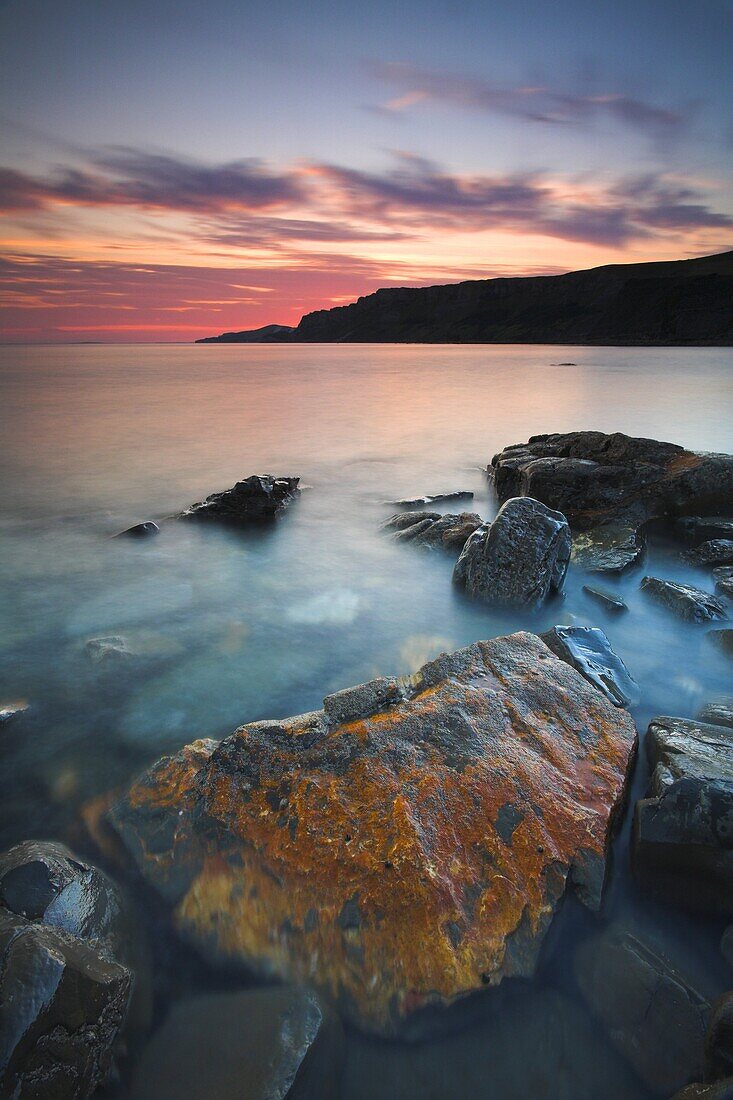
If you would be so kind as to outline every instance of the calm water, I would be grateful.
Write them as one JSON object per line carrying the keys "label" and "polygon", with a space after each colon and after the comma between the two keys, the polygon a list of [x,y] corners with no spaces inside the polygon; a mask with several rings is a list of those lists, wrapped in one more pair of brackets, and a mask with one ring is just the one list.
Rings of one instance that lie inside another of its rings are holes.
{"label": "calm water", "polygon": [[[693,715],[704,701],[731,689],[730,664],[705,638],[706,628],[679,623],[638,593],[639,571],[618,582],[630,613],[611,620],[582,593],[583,574],[571,570],[565,599],[532,616],[501,613],[468,602],[451,588],[452,558],[393,543],[378,531],[391,499],[453,489],[473,489],[475,502],[459,506],[490,517],[497,509],[482,472],[495,452],[536,432],[590,428],[646,435],[701,449],[732,451],[733,352],[723,349],[627,349],[475,346],[127,347],[0,348],[0,414],[3,448],[0,516],[0,701],[25,697],[32,704],[27,716],[0,733],[0,840],[3,845],[31,836],[69,836],[80,803],[130,778],[154,757],[197,736],[221,737],[243,722],[315,709],[327,692],[382,674],[409,672],[439,652],[523,627],[539,630],[561,621],[601,625],[641,685],[640,730],[653,713]],[[495,1019],[416,1051],[350,1039],[346,1097],[568,1097],[642,1095],[601,1041],[581,1009],[569,1000],[561,1026],[551,987],[567,988],[562,944],[542,981]],[[250,534],[170,523],[151,541],[111,540],[109,536],[137,521],[162,518],[254,471],[300,475],[308,489],[271,532]],[[617,844],[616,871],[607,902],[608,915],[647,923],[656,937],[679,931],[705,954],[720,930],[688,927],[684,919],[636,899],[627,875],[627,823]],[[710,585],[705,573],[679,562],[678,549],[662,535],[653,540],[645,572]],[[84,649],[88,638],[123,634],[142,657],[128,670],[93,663]],[[502,1051],[492,1075],[475,1063],[490,1048]],[[589,1092],[590,1076],[604,1058],[611,1060],[597,1091]],[[635,795],[644,791],[643,761],[635,778]],[[578,1054],[556,1063],[564,1042]],[[550,1018],[563,1036],[547,1036]]]}

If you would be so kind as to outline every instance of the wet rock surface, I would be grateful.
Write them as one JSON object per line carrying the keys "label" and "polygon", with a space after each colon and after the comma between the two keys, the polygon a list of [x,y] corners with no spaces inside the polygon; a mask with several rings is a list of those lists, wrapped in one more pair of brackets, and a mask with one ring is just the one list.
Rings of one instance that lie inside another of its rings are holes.
{"label": "wet rock surface", "polygon": [[588,595],[597,603],[607,611],[615,613],[629,609],[620,595],[616,593],[590,585],[583,585],[583,591]]}
{"label": "wet rock surface", "polygon": [[23,700],[0,702],[0,726],[10,722],[26,712],[29,708],[29,704]]}
{"label": "wet rock surface", "polygon": [[620,657],[614,652],[606,635],[600,628],[575,626],[557,626],[540,635],[552,652],[572,666],[616,706],[624,707],[639,701],[639,688]]}
{"label": "wet rock surface", "polygon": [[140,1058],[129,1100],[175,1100],[214,1097],[218,1100],[322,1100],[336,1100],[343,1061],[343,1038],[339,1021],[313,993],[291,987],[272,987],[241,992],[200,996],[177,1003]]}
{"label": "wet rock surface", "polygon": [[718,516],[683,516],[676,521],[674,527],[675,534],[686,541],[697,545],[714,539],[733,539],[733,518]]}
{"label": "wet rock surface", "polygon": [[704,1078],[706,1082],[714,1082],[733,1077],[733,993],[727,993],[714,1004],[707,1031],[705,1046],[705,1067]]}
{"label": "wet rock surface", "polygon": [[731,1079],[707,1085],[699,1083],[695,1083],[687,1086],[675,1094],[672,1100],[733,1100],[733,1077]]}
{"label": "wet rock surface", "polygon": [[149,538],[160,533],[160,527],[153,521],[146,521],[137,524],[125,530],[118,533],[115,537],[123,538],[142,539]]}
{"label": "wet rock surface", "polygon": [[392,517],[383,524],[383,530],[393,532],[394,538],[399,541],[412,542],[425,546],[453,550],[461,550],[469,536],[484,523],[477,513],[445,514],[418,511],[400,513]]}
{"label": "wet rock surface", "polygon": [[454,570],[454,581],[465,589],[468,595],[496,605],[534,609],[543,603],[548,596],[562,592],[571,552],[570,528],[563,515],[528,497],[507,500],[491,524],[485,524],[476,530],[465,544]]}
{"label": "wet rock surface", "polygon": [[658,603],[665,607],[684,620],[696,622],[718,621],[728,619],[727,606],[723,599],[694,586],[650,576],[645,576],[639,587]]}
{"label": "wet rock surface", "polygon": [[705,566],[713,565],[718,566],[733,565],[733,539],[713,539],[699,545],[694,549],[684,552],[684,559],[694,564]]}
{"label": "wet rock surface", "polygon": [[255,523],[270,520],[295,500],[300,493],[298,477],[278,477],[267,475],[253,475],[239,482],[229,490],[211,495],[204,500],[193,505],[179,516],[185,519],[208,519],[235,524]]}
{"label": "wet rock surface", "polygon": [[642,562],[646,552],[646,542],[642,529],[632,526],[616,523],[600,524],[573,535],[572,562],[589,572],[598,573],[618,574]]}
{"label": "wet rock surface", "polygon": [[733,599],[733,566],[720,566],[713,569],[712,574],[715,584],[716,592],[723,594],[729,598]]}
{"label": "wet rock surface", "polygon": [[326,699],[324,712],[243,727],[221,743],[199,742],[154,766],[111,810],[110,821],[146,877],[173,906],[176,927],[214,958],[241,962],[262,974],[311,983],[332,997],[351,1020],[379,1034],[419,1028],[420,1010],[441,1007],[508,976],[531,976],[556,908],[570,883],[587,906],[599,905],[610,835],[623,796],[636,738],[633,722],[533,635],[520,633],[438,657],[408,680],[375,682]]}
{"label": "wet rock surface", "polygon": [[646,745],[651,771],[648,794],[635,807],[632,856],[635,875],[640,885],[681,906],[712,913],[733,913],[733,729],[669,716],[652,719],[647,732]]}
{"label": "wet rock surface", "polygon": [[575,974],[581,994],[603,1025],[611,1042],[629,1062],[648,1087],[657,1095],[664,1097],[702,1075],[704,1037],[710,1008],[706,1000],[662,957],[629,932],[621,928],[611,928],[585,942],[576,953]]}
{"label": "wet rock surface", "polygon": [[733,728],[733,698],[731,699],[718,700],[705,704],[698,713],[697,721],[708,724],[721,725],[726,727]]}
{"label": "wet rock surface", "polygon": [[475,494],[471,491],[455,491],[393,501],[386,502],[392,506],[404,509],[419,508],[423,508],[431,504],[441,502],[447,502],[457,500],[472,500]]}

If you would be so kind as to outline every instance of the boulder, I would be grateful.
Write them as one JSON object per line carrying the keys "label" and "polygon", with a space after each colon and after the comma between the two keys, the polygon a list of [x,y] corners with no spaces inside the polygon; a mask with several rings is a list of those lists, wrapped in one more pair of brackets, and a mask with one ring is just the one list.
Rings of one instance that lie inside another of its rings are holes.
{"label": "boulder", "polygon": [[640,564],[646,553],[646,542],[643,530],[632,525],[617,523],[606,523],[573,534],[572,562],[588,572],[618,574],[633,566]]}
{"label": "boulder", "polygon": [[704,1080],[709,1083],[733,1077],[733,993],[729,992],[717,1000],[713,1007],[709,1022],[705,1044],[705,1063]]}
{"label": "boulder", "polygon": [[726,606],[723,600],[705,591],[693,586],[650,576],[642,578],[640,587],[656,602],[667,608],[682,619],[698,623],[719,620],[724,620],[728,618]]}
{"label": "boulder", "polygon": [[114,1043],[126,1017],[132,981],[130,972],[90,943],[47,925],[35,924],[0,907],[0,1093],[6,1097],[53,1098],[76,1100],[90,1096],[106,1079],[111,1068]]}
{"label": "boulder", "polygon": [[727,657],[733,657],[733,629],[718,629],[709,631],[706,637],[724,653]]}
{"label": "boulder", "polygon": [[483,524],[481,517],[474,513],[448,514],[444,515],[433,512],[403,512],[392,517],[382,525],[382,529],[394,532],[394,540],[414,542],[421,545],[452,550],[460,550],[470,535]]}
{"label": "boulder", "polygon": [[386,502],[391,506],[398,507],[404,509],[419,508],[423,508],[431,504],[459,500],[468,500],[473,499],[474,495],[473,491],[453,491],[455,492],[442,493]]}
{"label": "boulder", "polygon": [[611,928],[585,941],[576,954],[574,969],[580,992],[591,1010],[601,1021],[611,1042],[630,1063],[651,1091],[665,1098],[672,1092],[701,1075],[705,1032],[710,1005],[666,960],[629,932],[621,928]]}
{"label": "boulder", "polygon": [[709,724],[726,726],[733,729],[733,698],[729,698],[708,703],[701,708],[697,715],[698,722]]}
{"label": "boulder", "polygon": [[712,574],[715,581],[716,592],[733,599],[733,566],[719,566],[713,569]]}
{"label": "boulder", "polygon": [[636,739],[633,722],[533,635],[522,632],[437,657],[409,678],[373,682],[326,698],[323,711],[243,727],[219,744],[199,742],[152,767],[110,811],[109,820],[146,877],[173,906],[176,928],[217,959],[241,963],[265,976],[312,984],[337,1002],[350,1019],[367,1029],[388,1035],[409,1030],[420,1009],[439,1008],[508,976],[531,976],[556,909],[570,884],[586,906],[599,906],[612,827],[623,802]]}
{"label": "boulder", "polygon": [[674,529],[676,535],[688,542],[698,545],[712,539],[733,539],[733,519],[720,516],[685,516],[680,518],[675,522]]}
{"label": "boulder", "polygon": [[153,521],[146,521],[137,524],[119,533],[115,537],[123,537],[139,539],[142,538],[148,538],[160,533],[160,527]]}
{"label": "boulder", "polygon": [[613,650],[605,633],[599,628],[575,626],[557,626],[540,635],[551,650],[578,671],[595,687],[602,692],[615,706],[624,707],[639,701],[639,689],[622,660]]}
{"label": "boulder", "polygon": [[582,590],[606,610],[614,613],[626,610],[628,610],[627,603],[616,593],[590,585],[584,585]]}
{"label": "boulder", "polygon": [[278,477],[267,475],[253,475],[235,484],[231,489],[211,495],[204,500],[191,506],[177,518],[187,519],[207,519],[235,524],[245,524],[271,520],[300,494],[299,477]]}
{"label": "boulder", "polygon": [[549,595],[562,592],[571,551],[570,527],[563,515],[528,497],[509,499],[502,507],[493,522],[479,527],[466,542],[454,570],[454,581],[465,589],[468,594],[496,605],[534,609],[544,602]]}
{"label": "boulder", "polygon": [[691,550],[683,552],[682,558],[694,564],[704,566],[720,566],[733,565],[733,539],[714,539],[703,543]]}
{"label": "boulder", "polygon": [[636,803],[632,844],[632,860],[635,877],[641,886],[677,904],[700,911],[721,914],[733,914],[733,730],[723,726],[661,716],[650,723],[645,741],[652,775],[646,798]]}
{"label": "boulder", "polygon": [[136,1069],[129,1100],[179,1100],[183,1097],[229,1100],[337,1100],[343,1053],[343,1039],[339,1019],[312,993],[292,987],[270,987],[239,992],[200,996],[179,1002],[143,1052]]}

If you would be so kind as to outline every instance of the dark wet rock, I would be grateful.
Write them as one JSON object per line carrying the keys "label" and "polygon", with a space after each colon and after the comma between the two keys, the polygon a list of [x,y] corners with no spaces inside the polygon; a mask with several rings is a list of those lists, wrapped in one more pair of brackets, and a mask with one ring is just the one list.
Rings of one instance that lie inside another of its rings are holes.
{"label": "dark wet rock", "polygon": [[493,522],[479,527],[466,542],[454,570],[454,581],[465,588],[468,594],[496,605],[536,609],[548,596],[562,592],[571,551],[570,529],[563,515],[528,497],[510,499],[503,505]]}
{"label": "dark wet rock", "polygon": [[10,702],[4,702],[0,703],[0,726],[11,721],[27,711],[30,705],[24,700],[17,700]]}
{"label": "dark wet rock", "polygon": [[702,622],[728,619],[726,606],[723,600],[705,591],[693,586],[650,576],[642,578],[640,587],[658,603],[667,608],[681,618],[688,621]]}
{"label": "dark wet rock", "polygon": [[733,1100],[733,1078],[711,1084],[695,1083],[687,1086],[675,1094],[672,1100]]}
{"label": "dark wet rock", "polygon": [[449,514],[445,515],[433,512],[403,512],[392,517],[383,524],[383,530],[394,531],[394,538],[399,541],[413,542],[426,546],[457,550],[461,549],[470,535],[483,524],[481,517],[474,513]]}
{"label": "dark wet rock", "polygon": [[239,482],[229,490],[211,495],[204,500],[191,506],[178,518],[195,519],[208,519],[236,524],[261,522],[272,519],[300,494],[299,477],[277,477],[267,475],[253,475]]}
{"label": "dark wet rock", "polygon": [[710,1083],[733,1077],[733,993],[729,992],[717,1000],[713,1007],[709,1022],[705,1044],[705,1060],[704,1081]]}
{"label": "dark wet rock", "polygon": [[0,1092],[3,1096],[71,1100],[90,1096],[106,1079],[112,1064],[113,1046],[127,1014],[132,980],[131,973],[89,942],[52,927],[31,922],[0,907]]}
{"label": "dark wet rock", "polygon": [[651,776],[647,797],[636,803],[632,847],[632,860],[635,876],[641,886],[681,906],[706,912],[726,914],[733,913],[733,729],[679,718],[658,717],[649,724],[646,740]]}
{"label": "dark wet rock", "polygon": [[585,585],[582,590],[588,594],[591,598],[602,606],[605,610],[613,612],[619,612],[629,609],[621,596],[616,593],[590,585]]}
{"label": "dark wet rock", "polygon": [[730,924],[725,930],[721,938],[720,948],[723,956],[731,969],[733,969],[733,924]]}
{"label": "dark wet rock", "polygon": [[137,524],[119,533],[114,537],[123,537],[140,539],[141,538],[148,538],[158,534],[160,530],[159,526],[153,521],[147,521]]}
{"label": "dark wet rock", "polygon": [[728,657],[733,657],[733,629],[718,629],[709,631],[706,637],[719,649]]}
{"label": "dark wet rock", "polygon": [[616,523],[607,523],[573,534],[572,562],[588,572],[618,574],[642,562],[646,552],[646,541],[642,528]]}
{"label": "dark wet rock", "polygon": [[586,530],[604,523],[621,523],[636,527],[652,519],[679,516],[695,508],[696,512],[726,511],[733,503],[733,456],[689,451],[675,444],[595,431],[580,431],[561,434],[533,436],[527,443],[510,446],[493,458],[490,468],[500,501],[518,495],[534,497],[567,516],[574,530]]}
{"label": "dark wet rock", "polygon": [[509,976],[531,976],[556,908],[571,883],[585,905],[599,906],[610,839],[637,741],[633,722],[533,635],[521,633],[439,656],[408,679],[378,681],[326,698],[323,711],[243,727],[218,745],[202,741],[155,765],[111,810],[109,819],[144,875],[172,905],[177,929],[217,960],[242,964],[270,977],[314,984],[365,1029],[390,1034],[418,1026],[418,1010],[437,1009]]}
{"label": "dark wet rock", "polygon": [[630,1063],[648,1087],[657,1095],[667,1097],[675,1090],[702,1075],[703,1045],[710,1004],[663,958],[626,930],[611,928],[583,943],[576,955],[574,970],[579,988],[590,1009],[601,1021],[611,1042]]}
{"label": "dark wet rock", "polygon": [[693,549],[683,553],[683,558],[691,563],[703,566],[718,566],[733,565],[733,539],[714,539],[703,543]]}
{"label": "dark wet rock", "polygon": [[468,500],[473,499],[474,495],[473,491],[457,491],[453,492],[443,493],[385,502],[392,506],[405,509],[422,508],[434,503],[458,500]]}
{"label": "dark wet rock", "polygon": [[721,725],[726,727],[733,728],[733,698],[714,701],[706,704],[700,709],[697,715],[698,722],[716,725]]}
{"label": "dark wet rock", "polygon": [[710,540],[725,539],[733,539],[733,519],[720,516],[684,516],[677,520],[674,527],[675,534],[686,541],[698,545]]}
{"label": "dark wet rock", "polygon": [[131,1100],[180,1100],[184,1097],[229,1100],[337,1100],[343,1054],[343,1038],[337,1017],[311,992],[285,986],[195,997],[177,1004],[139,1059],[131,1092]]}
{"label": "dark wet rock", "polygon": [[554,653],[573,667],[616,706],[624,707],[639,701],[639,689],[622,660],[613,650],[605,633],[599,628],[575,626],[557,626],[539,635]]}
{"label": "dark wet rock", "polygon": [[733,599],[733,566],[720,566],[713,569],[712,575],[715,582],[716,592]]}

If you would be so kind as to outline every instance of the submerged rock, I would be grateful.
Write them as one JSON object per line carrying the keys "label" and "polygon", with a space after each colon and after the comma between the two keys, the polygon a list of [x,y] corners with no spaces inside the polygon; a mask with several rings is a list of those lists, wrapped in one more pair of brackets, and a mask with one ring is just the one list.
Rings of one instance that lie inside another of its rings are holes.
{"label": "submerged rock", "polygon": [[703,543],[694,549],[683,553],[683,558],[691,563],[704,566],[714,565],[718,566],[733,565],[733,539],[714,539]]}
{"label": "submerged rock", "polygon": [[383,530],[393,531],[395,540],[414,542],[426,546],[457,550],[461,549],[470,535],[482,525],[483,521],[476,513],[444,514],[432,512],[403,512],[392,517],[381,526]]}
{"label": "submerged rock", "polygon": [[177,929],[217,958],[240,962],[264,975],[313,984],[331,996],[355,1023],[382,1034],[403,1031],[421,1008],[443,1006],[506,977],[532,975],[543,940],[565,890],[571,883],[585,905],[599,905],[610,836],[623,797],[636,739],[633,722],[533,635],[518,633],[441,656],[407,679],[376,681],[326,698],[323,712],[243,727],[218,745],[201,741],[154,766],[112,809],[109,819],[146,877],[174,907]]}
{"label": "submerged rock", "polygon": [[313,993],[291,987],[270,987],[239,992],[201,996],[177,1003],[140,1058],[131,1091],[131,1100],[180,1100],[184,1097],[233,1100],[337,1100],[344,1041],[337,1016],[327,1010]]}
{"label": "submerged rock", "polygon": [[707,912],[733,914],[733,729],[679,718],[659,717],[650,722],[645,742],[652,772],[647,797],[638,802],[635,809],[632,849],[632,862],[636,878],[641,885],[682,906]]}
{"label": "submerged rock", "polygon": [[588,572],[618,574],[635,565],[640,564],[646,553],[646,541],[641,528],[617,523],[610,523],[590,528],[573,536],[572,562]]}
{"label": "submerged rock", "polygon": [[4,702],[0,703],[0,726],[4,725],[24,713],[29,709],[29,704],[24,700],[17,700],[10,702]]}
{"label": "submerged rock", "polygon": [[550,594],[562,592],[571,551],[570,527],[563,515],[528,497],[510,499],[503,505],[493,522],[479,527],[466,542],[454,570],[454,581],[464,587],[469,595],[497,605],[536,609]]}
{"label": "submerged rock", "polygon": [[676,521],[674,529],[676,534],[681,538],[696,545],[715,539],[733,539],[733,519],[720,516],[683,516]]}
{"label": "submerged rock", "polygon": [[698,713],[697,717],[697,721],[703,723],[723,726],[733,728],[733,699],[722,699],[705,704]]}
{"label": "submerged rock", "polygon": [[608,611],[617,612],[628,610],[627,603],[617,594],[594,586],[584,585],[582,590],[586,593]]}
{"label": "submerged rock", "polygon": [[277,477],[267,475],[253,475],[239,482],[229,490],[213,494],[202,501],[193,505],[181,514],[179,518],[208,519],[236,524],[258,522],[272,519],[300,494],[299,477]]}
{"label": "submerged rock", "polygon": [[137,658],[138,655],[134,648],[130,646],[126,638],[120,635],[108,636],[88,639],[85,644],[85,652],[92,661],[99,664],[111,662],[128,661]]}
{"label": "submerged rock", "polygon": [[148,538],[160,533],[160,527],[153,521],[146,521],[137,524],[117,534],[113,537],[144,538]]}
{"label": "submerged rock", "polygon": [[650,595],[653,599],[687,621],[702,622],[728,619],[725,603],[718,597],[693,586],[649,576],[645,576],[641,582],[640,588]]}
{"label": "submerged rock", "polygon": [[434,503],[451,501],[456,500],[468,500],[473,499],[474,495],[473,491],[453,491],[455,492],[442,493],[386,502],[392,506],[407,509],[424,507]]}
{"label": "submerged rock", "polygon": [[713,569],[712,574],[715,582],[716,591],[730,598],[733,598],[733,566],[720,566]]}
{"label": "submerged rock", "polygon": [[639,701],[639,689],[622,660],[613,650],[605,633],[599,628],[575,626],[557,626],[540,635],[547,645],[556,655],[576,669],[595,687],[602,692],[615,706],[624,707]]}
{"label": "submerged rock", "polygon": [[709,631],[706,637],[729,657],[733,657],[733,629],[721,629]]}
{"label": "submerged rock", "polygon": [[66,1100],[81,1100],[91,1095],[106,1079],[111,1069],[113,1046],[127,1014],[132,979],[129,971],[90,943],[51,926],[31,922],[0,907],[0,1094],[9,1097],[57,1097]]}
{"label": "submerged rock", "polygon": [[612,928],[586,941],[577,952],[574,969],[579,988],[589,1007],[602,1022],[611,1042],[630,1063],[649,1088],[658,1095],[666,1098],[675,1090],[701,1075],[703,1064],[703,1045],[710,1005],[667,961],[626,930]]}

